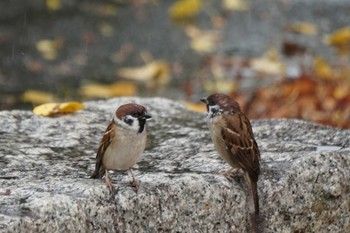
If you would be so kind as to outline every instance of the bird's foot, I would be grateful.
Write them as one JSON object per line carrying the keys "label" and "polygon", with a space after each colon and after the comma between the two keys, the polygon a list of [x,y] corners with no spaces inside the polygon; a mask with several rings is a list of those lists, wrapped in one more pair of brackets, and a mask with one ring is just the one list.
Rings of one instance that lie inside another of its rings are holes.
{"label": "bird's foot", "polygon": [[106,185],[110,192],[111,193],[112,193],[116,190],[115,189],[108,175],[107,171],[106,171],[104,180]]}
{"label": "bird's foot", "polygon": [[239,170],[234,168],[229,168],[231,169],[228,169],[224,171],[219,172],[216,174],[221,175],[227,178],[228,180],[232,182],[234,179],[236,177],[240,175],[240,171]]}
{"label": "bird's foot", "polygon": [[130,182],[132,187],[134,187],[136,193],[137,191],[138,193],[139,187],[139,185],[133,174],[131,170],[131,169],[130,167],[129,171],[132,177],[132,181]]}
{"label": "bird's foot", "polygon": [[139,185],[137,181],[135,180],[137,179],[133,179],[130,183],[131,183],[131,185],[135,190],[137,193],[139,189]]}

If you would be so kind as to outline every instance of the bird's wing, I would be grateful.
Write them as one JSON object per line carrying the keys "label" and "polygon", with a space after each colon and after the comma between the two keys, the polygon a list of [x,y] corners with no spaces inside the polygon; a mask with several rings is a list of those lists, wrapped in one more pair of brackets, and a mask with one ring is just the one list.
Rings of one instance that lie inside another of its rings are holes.
{"label": "bird's wing", "polygon": [[225,143],[227,151],[231,154],[233,161],[241,168],[245,171],[247,171],[250,176],[257,180],[260,172],[260,155],[258,147],[254,137],[250,122],[246,116],[242,113],[237,112],[230,115],[224,115],[223,117],[226,123],[226,127],[223,127],[221,131],[221,136]]}
{"label": "bird's wing", "polygon": [[96,157],[96,165],[95,170],[91,177],[97,179],[102,177],[103,175],[103,165],[102,163],[104,155],[106,150],[110,144],[112,139],[112,132],[115,126],[113,120],[108,126],[105,131],[100,144]]}

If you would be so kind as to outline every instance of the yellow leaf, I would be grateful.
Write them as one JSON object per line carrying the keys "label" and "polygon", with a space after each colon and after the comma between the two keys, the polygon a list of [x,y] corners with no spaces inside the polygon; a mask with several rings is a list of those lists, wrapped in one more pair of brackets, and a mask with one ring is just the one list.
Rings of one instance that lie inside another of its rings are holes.
{"label": "yellow leaf", "polygon": [[105,37],[109,37],[113,35],[114,31],[114,27],[110,24],[105,22],[98,24],[98,29],[99,29],[101,34]]}
{"label": "yellow leaf", "polygon": [[203,86],[206,91],[210,93],[220,92],[223,93],[230,93],[234,92],[237,88],[237,86],[236,82],[232,81],[224,80],[218,80],[214,81],[205,81]]}
{"label": "yellow leaf", "polygon": [[189,19],[193,18],[198,14],[201,9],[202,2],[200,1],[202,0],[177,0],[170,8],[169,13],[171,18],[176,20],[183,19]]}
{"label": "yellow leaf", "polygon": [[35,104],[40,104],[54,101],[54,96],[50,93],[45,92],[41,91],[33,90],[28,90],[24,92],[21,97],[22,101],[27,102],[29,102]]}
{"label": "yellow leaf", "polygon": [[146,82],[155,82],[162,85],[166,85],[169,81],[170,77],[170,71],[169,64],[165,61],[161,60],[157,60],[147,64],[144,66],[132,68],[122,68],[117,71],[117,75],[120,77],[131,80],[141,81]]}
{"label": "yellow leaf", "polygon": [[338,100],[339,100],[346,97],[350,95],[349,91],[350,89],[349,85],[347,86],[348,85],[344,85],[342,86],[337,86],[334,91],[334,97]]}
{"label": "yellow leaf", "polygon": [[86,85],[81,88],[80,87],[79,94],[87,98],[108,98],[118,96],[131,96],[135,95],[137,91],[137,87],[136,85],[132,83],[122,82],[117,82],[115,83],[110,85],[94,84]]}
{"label": "yellow leaf", "polygon": [[326,37],[325,39],[326,43],[327,43],[335,47],[336,48],[338,53],[343,54],[348,54],[350,50],[350,26],[339,29],[340,30],[335,31],[332,35]]}
{"label": "yellow leaf", "polygon": [[62,113],[70,113],[80,110],[84,109],[84,105],[78,102],[71,101],[73,102],[67,102],[59,104],[59,112]]}
{"label": "yellow leaf", "polygon": [[321,78],[326,79],[333,79],[333,71],[330,65],[323,59],[319,57],[316,57],[314,61],[314,66],[316,75]]}
{"label": "yellow leaf", "polygon": [[252,60],[251,63],[251,67],[256,71],[261,72],[266,74],[275,75],[279,75],[283,73],[285,69],[284,66],[284,64],[278,61],[269,59],[265,57],[261,57],[263,58],[257,58]]}
{"label": "yellow leaf", "polygon": [[327,37],[327,41],[332,45],[336,46],[338,45],[349,44],[350,40],[350,28],[349,26],[340,29],[336,31],[331,35]]}
{"label": "yellow leaf", "polygon": [[61,8],[61,4],[60,0],[46,0],[46,5],[49,10],[55,11],[60,9]]}
{"label": "yellow leaf", "polygon": [[52,40],[41,40],[36,43],[36,47],[37,49],[45,59],[50,60],[55,60],[58,54],[58,49],[62,46],[63,42],[63,40],[59,38],[58,39]]}
{"label": "yellow leaf", "polygon": [[56,114],[58,111],[58,105],[60,104],[54,103],[46,103],[48,104],[43,104],[38,106],[33,109],[34,114],[44,116],[50,116]]}
{"label": "yellow leaf", "polygon": [[305,22],[297,22],[293,24],[288,28],[293,32],[298,33],[306,35],[316,35],[318,33],[318,29],[317,25],[311,23]]}
{"label": "yellow leaf", "polygon": [[210,30],[204,31],[192,26],[190,26],[186,28],[186,33],[191,39],[191,48],[200,53],[209,53],[214,51],[220,39],[220,38],[217,32],[215,31]]}
{"label": "yellow leaf", "polygon": [[205,104],[201,103],[195,103],[184,101],[183,100],[183,104],[187,107],[186,108],[189,110],[197,112],[205,112],[207,111],[206,106]]}
{"label": "yellow leaf", "polygon": [[249,10],[250,6],[250,1],[248,0],[222,0],[222,5],[224,9],[232,11],[245,11]]}
{"label": "yellow leaf", "polygon": [[67,102],[63,103],[51,103],[43,104],[38,106],[33,109],[34,114],[42,116],[54,116],[64,114],[72,113],[79,110],[84,109],[84,105],[78,102]]}

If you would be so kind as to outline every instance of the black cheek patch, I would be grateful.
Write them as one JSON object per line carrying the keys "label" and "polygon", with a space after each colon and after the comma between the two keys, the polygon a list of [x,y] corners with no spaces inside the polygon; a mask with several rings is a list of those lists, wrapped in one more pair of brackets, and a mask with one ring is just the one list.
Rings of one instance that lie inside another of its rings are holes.
{"label": "black cheek patch", "polygon": [[133,119],[124,119],[124,122],[129,125],[131,126],[133,123]]}

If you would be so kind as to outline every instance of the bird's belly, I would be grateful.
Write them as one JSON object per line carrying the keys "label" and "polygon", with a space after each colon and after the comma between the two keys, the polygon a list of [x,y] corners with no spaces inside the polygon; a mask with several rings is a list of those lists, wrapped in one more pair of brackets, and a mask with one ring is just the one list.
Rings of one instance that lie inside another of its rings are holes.
{"label": "bird's belly", "polygon": [[217,150],[219,155],[225,162],[229,163],[232,167],[236,167],[236,165],[233,158],[233,155],[227,151],[226,146],[221,138],[219,140],[218,136],[216,139],[213,138],[214,145],[216,150]]}
{"label": "bird's belly", "polygon": [[127,135],[121,138],[119,143],[116,145],[111,144],[106,151],[103,159],[103,163],[106,169],[111,170],[115,170],[120,169],[125,170],[130,168],[138,162],[140,161],[143,152],[146,144],[146,135],[142,133],[143,134],[129,136]]}
{"label": "bird's belly", "polygon": [[222,159],[233,167],[238,168],[238,164],[236,163],[234,159],[234,155],[228,151],[225,143],[221,135],[221,128],[216,126],[215,124],[209,124],[209,128],[211,132],[212,141],[213,141],[215,149],[217,150],[219,155]]}

